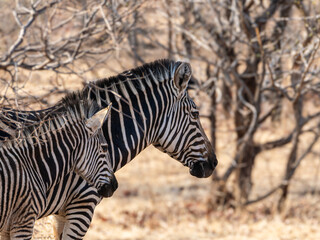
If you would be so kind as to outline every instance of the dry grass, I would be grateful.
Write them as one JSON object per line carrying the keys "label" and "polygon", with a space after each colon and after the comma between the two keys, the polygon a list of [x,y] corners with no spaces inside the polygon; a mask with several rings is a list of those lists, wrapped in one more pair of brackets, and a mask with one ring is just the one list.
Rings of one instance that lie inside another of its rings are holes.
{"label": "dry grass", "polygon": [[[236,211],[232,209],[217,209],[213,211],[208,209],[207,201],[210,193],[210,179],[197,179],[189,175],[188,170],[176,162],[152,147],[143,152],[131,163],[116,173],[120,186],[113,197],[109,199],[104,199],[96,209],[93,221],[85,239],[115,239],[119,240],[132,239],[216,239],[289,239],[315,239],[320,239],[320,204],[319,195],[312,195],[307,192],[302,192],[297,183],[292,186],[292,190],[285,214],[281,216],[272,212],[272,204],[276,199],[272,198],[264,202],[249,207],[247,211]],[[44,234],[49,228],[43,222],[37,225],[35,239],[44,239],[37,236],[49,236]],[[300,173],[293,183],[298,182],[303,178],[313,177],[306,171],[304,175],[303,170],[309,170],[308,166],[302,166]],[[268,181],[261,180],[260,185],[270,186]],[[259,171],[263,173],[263,164]]]}
{"label": "dry grass", "polygon": [[[320,239],[320,204],[319,196],[308,193],[308,189],[302,193],[299,184],[301,179],[312,181],[313,174],[309,171],[310,167],[306,164],[294,180],[286,212],[281,216],[275,213],[272,209],[275,197],[264,202],[249,207],[247,211],[236,211],[232,209],[218,209],[212,210],[208,209],[207,201],[210,194],[210,179],[197,179],[189,175],[187,169],[153,148],[148,148],[131,163],[117,173],[120,185],[119,189],[111,199],[106,199],[97,207],[93,222],[85,239]],[[270,186],[265,176],[256,176],[259,180],[257,182],[266,188]],[[265,168],[262,163],[257,171],[263,173]],[[273,159],[271,165],[285,160]]]}

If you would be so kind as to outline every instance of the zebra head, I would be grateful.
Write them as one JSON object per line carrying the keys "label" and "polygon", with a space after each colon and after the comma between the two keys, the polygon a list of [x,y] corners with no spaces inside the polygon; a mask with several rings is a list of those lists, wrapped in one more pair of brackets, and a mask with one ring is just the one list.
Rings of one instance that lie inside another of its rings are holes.
{"label": "zebra head", "polygon": [[171,70],[172,74],[172,88],[174,92],[172,95],[174,96],[171,102],[167,108],[163,123],[160,132],[160,137],[154,146],[164,152],[168,153],[170,156],[179,161],[184,165],[189,167],[191,175],[195,176],[199,178],[209,177],[212,173],[218,163],[212,146],[209,141],[201,125],[199,117],[199,112],[196,105],[187,93],[187,88],[192,72],[190,64],[182,62],[176,62]]}
{"label": "zebra head", "polygon": [[111,103],[108,107],[103,109],[99,111],[91,117],[86,120],[85,125],[88,135],[87,139],[83,144],[83,154],[81,154],[81,158],[76,166],[75,171],[89,183],[95,187],[100,195],[104,197],[111,197],[118,186],[118,183],[113,171],[111,164],[110,157],[108,151],[108,146],[104,137],[101,129],[103,124],[107,118],[111,105]]}

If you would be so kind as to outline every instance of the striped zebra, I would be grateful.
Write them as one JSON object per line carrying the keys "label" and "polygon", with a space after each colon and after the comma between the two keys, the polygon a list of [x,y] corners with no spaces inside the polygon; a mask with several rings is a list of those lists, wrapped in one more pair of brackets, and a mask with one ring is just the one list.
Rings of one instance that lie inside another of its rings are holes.
{"label": "striped zebra", "polygon": [[[73,94],[62,101],[59,111],[49,114],[46,119],[17,131],[19,137],[1,143],[0,148],[0,231],[3,239],[31,239],[35,220],[49,214],[48,209],[53,208],[52,203],[47,196],[55,187],[64,188],[60,182],[65,175],[73,171],[79,175],[95,189],[101,197],[110,197],[117,188],[117,184],[110,162],[105,139],[101,131],[102,124],[106,120],[110,106],[98,111],[95,102],[78,102],[77,94]],[[80,238],[84,235],[73,235],[72,229],[65,229],[63,239],[67,239],[69,234],[75,238]],[[54,202],[59,208],[63,207],[64,201]],[[72,214],[69,219],[78,218],[77,214]]]}
{"label": "striped zebra", "polygon": [[[217,161],[214,151],[201,126],[199,118],[199,112],[195,104],[189,96],[187,90],[192,71],[188,63],[165,60],[159,60],[125,72],[117,76],[92,82],[82,90],[83,101],[95,101],[100,109],[106,107],[108,102],[112,102],[113,106],[110,116],[102,128],[107,142],[112,164],[113,170],[117,171],[124,166],[149,145],[153,145],[188,167],[189,167],[191,175],[198,177],[209,177],[217,165]],[[1,117],[3,127],[1,127],[3,137],[10,137],[10,131],[14,131],[16,124],[12,119],[19,121],[23,120],[29,122],[38,121],[47,113],[59,108],[59,104],[47,110],[30,112],[16,112],[8,110],[6,116]],[[66,215],[70,209],[80,209],[84,206],[76,202],[90,202],[95,195],[86,194],[91,187],[80,185],[67,194],[79,191],[79,194],[68,198],[65,204],[66,208],[62,211],[57,211],[58,219],[58,232],[62,231]],[[69,178],[78,179],[76,174],[71,174]],[[64,191],[54,195],[64,195]],[[83,213],[87,212],[83,209]]]}

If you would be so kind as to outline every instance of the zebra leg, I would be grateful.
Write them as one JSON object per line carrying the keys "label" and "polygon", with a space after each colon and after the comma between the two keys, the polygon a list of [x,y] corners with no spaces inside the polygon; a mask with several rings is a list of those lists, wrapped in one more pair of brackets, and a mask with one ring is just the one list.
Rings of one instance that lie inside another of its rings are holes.
{"label": "zebra leg", "polygon": [[59,213],[60,216],[65,216],[65,222],[61,240],[62,239],[82,239],[86,233],[90,225],[93,216],[94,210],[97,205],[102,199],[98,193],[96,188],[90,186],[86,184],[78,187],[76,191],[73,191],[74,195],[70,197],[70,202],[66,204],[65,208],[60,210]]}
{"label": "zebra leg", "polygon": [[[33,232],[33,229],[35,221],[33,221],[33,224],[28,225],[17,228],[13,229],[15,230],[10,231],[10,238],[8,239],[15,240],[31,240]],[[6,239],[5,237],[4,239]]]}
{"label": "zebra leg", "polygon": [[[33,228],[31,229],[27,229],[29,230],[22,232],[24,233],[18,232],[16,232],[10,233],[10,237],[6,239],[14,240],[30,240],[32,239],[33,229]],[[3,238],[5,239],[7,238]]]}
{"label": "zebra leg", "polygon": [[6,233],[0,233],[0,240],[10,240],[10,236],[9,233],[5,232]]}
{"label": "zebra leg", "polygon": [[78,230],[80,229],[78,225],[78,221],[66,221],[64,225],[64,229],[60,239],[63,240],[69,240],[74,239],[78,240],[83,239],[84,236],[88,229],[88,227],[84,228],[82,227],[80,231]]}
{"label": "zebra leg", "polygon": [[85,213],[83,210],[79,209],[81,211],[78,213],[71,214],[66,217],[68,219],[64,224],[64,228],[61,237],[62,240],[69,239],[83,239],[90,225],[92,219],[93,213],[94,212],[88,211]]}
{"label": "zebra leg", "polygon": [[67,220],[64,225],[64,231],[63,229],[62,239],[82,239],[85,235],[87,231],[89,228],[93,215],[94,211],[94,209],[97,204],[93,203],[90,198],[90,200],[89,201],[78,204],[68,205],[69,211],[67,210],[66,220]]}
{"label": "zebra leg", "polygon": [[54,224],[55,226],[53,227],[54,235],[55,239],[58,240],[59,240],[63,232],[65,225],[66,221],[65,217],[64,217],[60,215],[54,215],[54,220],[55,218]]}

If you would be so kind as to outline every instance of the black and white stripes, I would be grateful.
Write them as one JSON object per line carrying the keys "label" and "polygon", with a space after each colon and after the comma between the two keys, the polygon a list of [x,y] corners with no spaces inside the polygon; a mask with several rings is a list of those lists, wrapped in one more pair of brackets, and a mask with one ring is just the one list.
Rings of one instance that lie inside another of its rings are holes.
{"label": "black and white stripes", "polygon": [[[214,152],[201,126],[199,119],[199,114],[195,104],[188,95],[187,90],[188,83],[191,76],[191,68],[189,64],[180,62],[175,62],[167,60],[160,60],[125,72],[115,77],[110,78],[91,83],[83,92],[90,92],[88,99],[101,103],[101,107],[105,106],[106,102],[113,102],[113,108],[110,118],[103,128],[104,134],[109,145],[109,149],[113,163],[114,171],[118,170],[126,164],[147,146],[152,144],[190,168],[192,174],[198,177],[208,177],[212,172],[217,163]],[[96,97],[100,98],[99,102]]]}
{"label": "black and white stripes", "polygon": [[[191,75],[191,66],[186,63],[167,60],[159,60],[122,73],[117,76],[104,79],[91,83],[81,91],[81,98],[83,102],[94,102],[99,109],[107,107],[108,103],[112,103],[112,110],[102,129],[107,143],[113,169],[115,171],[121,168],[129,162],[146,147],[152,144],[190,168],[190,173],[197,177],[207,177],[211,175],[217,163],[213,149],[200,124],[198,111],[192,99],[188,96],[187,89]],[[65,208],[50,208],[50,212],[59,214],[59,230],[64,229],[61,219],[76,228],[76,224],[70,223],[68,216],[70,209],[76,209],[84,215],[92,213],[91,208],[86,208],[83,203],[87,202],[89,207],[100,200],[93,188],[85,184],[76,174],[69,174],[63,180],[67,186],[65,192],[58,187],[51,190],[49,194],[51,202],[55,202],[55,196],[65,196]],[[53,112],[59,111],[64,102],[60,102],[51,108],[40,112],[22,112],[18,119],[24,118],[31,119],[38,121]],[[68,186],[72,182],[78,182],[76,186]]]}
{"label": "black and white stripes", "polygon": [[[36,219],[48,214],[48,204],[52,204],[50,196],[50,191],[57,186],[64,188],[62,179],[72,171],[76,172],[102,195],[108,197],[112,195],[116,187],[114,174],[110,166],[107,152],[101,148],[101,136],[100,129],[109,111],[109,107],[94,114],[93,110],[89,104],[84,105],[75,103],[79,99],[73,94],[74,103],[68,103],[56,113],[52,113],[40,122],[35,122],[31,125],[16,132],[19,137],[2,143],[0,149],[0,231],[3,239],[31,239],[34,223]],[[61,206],[65,203],[63,198],[61,202],[55,202],[55,206]],[[65,234],[73,234],[72,229],[65,229]],[[84,235],[72,235],[76,238],[80,238]]]}

